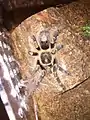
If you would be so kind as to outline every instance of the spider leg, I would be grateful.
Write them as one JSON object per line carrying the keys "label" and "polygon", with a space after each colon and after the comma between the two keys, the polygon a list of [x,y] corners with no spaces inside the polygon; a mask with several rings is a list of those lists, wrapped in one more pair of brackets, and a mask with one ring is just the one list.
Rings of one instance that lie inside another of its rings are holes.
{"label": "spider leg", "polygon": [[56,51],[58,51],[63,48],[63,45],[59,44],[57,45],[56,46]]}
{"label": "spider leg", "polygon": [[37,52],[29,51],[29,53],[28,51],[29,55],[33,56],[37,56],[39,54]]}
{"label": "spider leg", "polygon": [[40,82],[41,82],[45,75],[45,71],[43,69],[40,76]]}
{"label": "spider leg", "polygon": [[40,80],[39,81],[41,82],[45,75],[45,71],[41,65],[40,64],[39,60],[37,60],[37,64],[35,68],[34,73],[36,72],[41,68],[40,76]]}
{"label": "spider leg", "polygon": [[37,79],[36,86],[38,87],[40,83],[40,81],[41,83],[45,75],[45,70],[42,70],[39,74],[38,72],[39,79]]}
{"label": "spider leg", "polygon": [[58,64],[57,59],[54,59],[54,64],[58,65],[57,66],[57,69],[62,72],[68,75],[70,75],[70,73],[64,69]]}
{"label": "spider leg", "polygon": [[35,48],[38,50],[40,50],[40,48],[36,39],[34,35],[33,34],[32,39],[34,43]]}
{"label": "spider leg", "polygon": [[63,72],[68,75],[70,75],[70,73],[64,69],[59,65],[58,66],[59,71]]}
{"label": "spider leg", "polygon": [[63,48],[63,45],[59,44],[57,45],[53,48],[51,52],[52,54],[56,54],[56,52]]}
{"label": "spider leg", "polygon": [[[35,69],[33,70],[32,79],[33,80],[29,81],[28,90],[29,88],[29,94],[31,94],[34,90],[35,92],[36,88],[38,88],[38,87],[42,81],[45,75],[45,70],[40,69],[40,66],[37,62]],[[38,61],[38,60],[37,59],[37,61]]]}
{"label": "spider leg", "polygon": [[[33,92],[38,88],[45,75],[45,73],[46,72],[42,71],[38,73],[38,70],[36,73],[34,70],[34,76],[33,74],[31,80],[28,80],[27,85],[26,83],[26,88],[28,91],[28,95],[31,95],[32,93]],[[35,78],[35,76],[36,76],[36,77]]]}
{"label": "spider leg", "polygon": [[59,31],[58,30],[54,32],[53,37],[50,42],[51,46],[51,48],[54,48],[56,43],[57,38],[59,33]]}
{"label": "spider leg", "polygon": [[57,69],[58,69],[56,64],[54,64],[53,69],[53,74],[57,81],[60,86],[61,86],[64,92],[66,89],[62,82],[61,82],[59,77],[57,73]]}
{"label": "spider leg", "polygon": [[55,44],[59,33],[59,30],[58,30],[54,32],[53,36],[52,43]]}

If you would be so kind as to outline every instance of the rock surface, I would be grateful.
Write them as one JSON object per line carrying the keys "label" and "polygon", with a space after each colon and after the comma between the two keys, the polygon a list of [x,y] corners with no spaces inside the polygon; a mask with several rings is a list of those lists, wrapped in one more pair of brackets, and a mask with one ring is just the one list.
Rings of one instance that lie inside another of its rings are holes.
{"label": "rock surface", "polygon": [[[82,32],[82,28],[87,22],[90,18],[90,11],[89,4],[85,3],[84,4],[80,2],[74,2],[74,3],[67,5],[63,7],[49,8],[27,19],[14,29],[11,34],[13,50],[14,50],[14,54],[18,61],[20,62],[23,79],[28,80],[29,84],[28,86],[30,95],[31,94],[33,90],[34,92],[33,96],[37,104],[37,110],[36,110],[40,120],[73,120],[89,120],[90,118],[89,111],[90,113],[89,107],[90,109],[90,91],[89,87],[90,77],[90,39],[84,37]],[[68,75],[62,72],[58,72],[59,77],[65,88],[65,90],[62,90],[62,88],[51,74],[46,74],[43,80],[40,83],[39,76],[41,72],[42,72],[40,68],[39,72],[34,73],[33,70],[35,66],[36,60],[36,58],[29,55],[28,52],[30,49],[35,50],[34,47],[32,40],[32,36],[34,35],[38,41],[39,37],[39,33],[43,30],[48,30],[51,36],[51,40],[53,38],[52,33],[53,35],[53,32],[58,30],[59,32],[57,39],[57,43],[59,43],[64,46],[63,47],[56,55],[56,57],[62,68],[66,69],[70,74]],[[37,89],[38,82],[39,84],[38,88]]]}

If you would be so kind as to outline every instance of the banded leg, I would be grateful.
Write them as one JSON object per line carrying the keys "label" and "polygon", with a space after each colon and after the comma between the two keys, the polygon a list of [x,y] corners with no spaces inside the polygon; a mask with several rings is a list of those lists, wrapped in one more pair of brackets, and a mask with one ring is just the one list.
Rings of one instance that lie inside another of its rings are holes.
{"label": "banded leg", "polygon": [[70,75],[70,73],[61,67],[58,63],[57,59],[54,60],[54,64],[58,65],[57,66],[57,69],[62,72],[68,75]]}
{"label": "banded leg", "polygon": [[45,71],[43,69],[40,75],[39,79],[36,85],[38,87],[40,83],[40,81],[41,83],[45,75]]}
{"label": "banded leg", "polygon": [[[54,32],[53,37],[50,42],[51,43],[51,47],[52,49],[56,47],[55,46],[58,34],[59,34],[59,31],[58,30]],[[52,51],[53,54],[53,52],[56,53],[54,51],[56,50]]]}
{"label": "banded leg", "polygon": [[37,56],[39,54],[37,52],[29,51],[29,53],[28,51],[29,55],[33,56]]}
{"label": "banded leg", "polygon": [[59,85],[63,90],[64,92],[66,89],[62,82],[61,82],[59,77],[57,73],[57,68],[58,70],[56,63],[53,67],[53,74],[57,81]]}
{"label": "banded leg", "polygon": [[59,71],[60,71],[68,75],[70,75],[70,73],[62,68],[59,64],[58,67]]}
{"label": "banded leg", "polygon": [[56,54],[56,52],[63,48],[63,45],[59,44],[58,45],[54,45],[56,46],[52,49],[51,53],[53,54]]}
{"label": "banded leg", "polygon": [[59,30],[58,30],[54,32],[52,41],[50,42],[53,44],[55,44],[59,33]]}
{"label": "banded leg", "polygon": [[63,45],[59,44],[57,45],[56,46],[56,51],[58,51],[63,48]]}
{"label": "banded leg", "polygon": [[32,39],[34,43],[35,48],[38,50],[40,50],[40,48],[34,35],[33,34]]}
{"label": "banded leg", "polygon": [[[43,70],[42,72],[36,73],[35,71],[34,76],[32,75],[33,76],[32,80],[29,80],[26,85],[26,89],[27,89],[29,95],[30,95],[38,88],[44,77],[45,75]],[[37,77],[35,77],[36,75]],[[38,75],[39,76],[37,76],[37,75]]]}
{"label": "banded leg", "polygon": [[39,70],[40,68],[41,72],[39,72],[38,76],[40,76],[38,81],[40,81],[37,83],[40,83],[44,77],[46,72],[45,71],[41,65],[40,64],[38,59],[37,62],[37,63],[35,68],[33,72],[33,73],[37,73]]}

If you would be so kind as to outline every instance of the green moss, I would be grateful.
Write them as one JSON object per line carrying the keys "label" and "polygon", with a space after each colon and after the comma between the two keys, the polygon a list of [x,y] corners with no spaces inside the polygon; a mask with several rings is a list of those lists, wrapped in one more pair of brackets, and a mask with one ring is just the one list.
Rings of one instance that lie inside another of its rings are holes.
{"label": "green moss", "polygon": [[86,25],[82,27],[84,37],[85,36],[86,37],[90,37],[90,23],[86,24]]}

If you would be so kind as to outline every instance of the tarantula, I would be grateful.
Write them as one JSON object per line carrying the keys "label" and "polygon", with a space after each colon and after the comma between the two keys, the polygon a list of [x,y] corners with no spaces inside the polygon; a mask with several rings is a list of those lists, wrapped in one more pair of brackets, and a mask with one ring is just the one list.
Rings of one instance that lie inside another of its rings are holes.
{"label": "tarantula", "polygon": [[53,74],[60,86],[62,86],[63,89],[65,89],[64,85],[62,84],[57,73],[57,70],[59,70],[69,75],[70,74],[59,65],[57,60],[55,56],[56,53],[62,48],[63,48],[63,45],[59,44],[57,46],[56,42],[58,35],[58,31],[54,32],[53,39],[50,38],[50,34],[49,31],[45,30],[43,31],[41,31],[39,35],[38,40],[37,40],[33,34],[32,39],[34,43],[35,49],[36,47],[37,52],[31,51],[30,49],[29,53],[32,57],[33,56],[37,57],[37,61],[35,69],[35,72],[41,68],[42,72],[41,76],[40,77],[41,80],[40,81],[43,79],[47,71],[48,72],[50,73]]}

